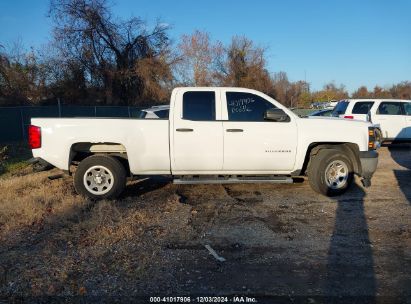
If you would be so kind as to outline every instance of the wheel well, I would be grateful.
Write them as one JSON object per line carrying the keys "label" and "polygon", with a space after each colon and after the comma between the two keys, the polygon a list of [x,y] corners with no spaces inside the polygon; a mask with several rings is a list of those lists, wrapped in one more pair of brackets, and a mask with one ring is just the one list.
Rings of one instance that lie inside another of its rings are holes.
{"label": "wheel well", "polygon": [[357,144],[353,143],[329,142],[318,142],[314,143],[311,143],[307,149],[302,169],[300,175],[304,175],[305,174],[310,161],[311,157],[315,155],[322,149],[337,149],[342,151],[348,154],[353,161],[352,166],[353,164],[354,173],[359,174],[361,173],[361,163],[359,157],[359,148]]}
{"label": "wheel well", "polygon": [[[120,161],[123,165],[126,170],[128,176],[131,176],[131,173],[129,165],[127,152],[125,146],[119,143],[107,142],[95,143],[83,142],[79,142],[81,143],[76,143],[71,146],[69,160],[69,169],[71,165],[76,165],[84,159],[92,155],[98,154],[102,154],[107,155],[114,157]],[[70,174],[71,172],[70,168],[69,170]]]}

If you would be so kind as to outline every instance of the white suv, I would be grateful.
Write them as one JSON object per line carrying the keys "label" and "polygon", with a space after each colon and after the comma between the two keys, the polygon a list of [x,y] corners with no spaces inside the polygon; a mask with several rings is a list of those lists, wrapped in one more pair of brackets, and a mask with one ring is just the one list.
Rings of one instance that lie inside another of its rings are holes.
{"label": "white suv", "polygon": [[381,130],[383,139],[386,140],[407,141],[411,140],[411,100],[385,99],[348,99],[346,100],[341,100],[334,109],[332,116],[359,120],[369,120],[374,124],[379,126]]}

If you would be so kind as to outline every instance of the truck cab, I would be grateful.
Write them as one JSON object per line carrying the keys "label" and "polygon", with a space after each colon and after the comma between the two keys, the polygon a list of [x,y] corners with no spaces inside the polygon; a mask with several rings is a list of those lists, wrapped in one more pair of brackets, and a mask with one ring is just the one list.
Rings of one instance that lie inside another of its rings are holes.
{"label": "truck cab", "polygon": [[[289,110],[280,104],[272,102],[262,93],[245,89],[215,88],[178,89],[172,97],[170,129],[170,139],[172,143],[171,160],[171,167],[174,174],[187,174],[200,171],[204,174],[227,174],[231,173],[240,174],[255,174],[274,173],[279,174],[293,171],[297,149],[297,131],[296,116]],[[283,120],[268,120],[265,116],[268,109],[275,109],[283,113]]]}

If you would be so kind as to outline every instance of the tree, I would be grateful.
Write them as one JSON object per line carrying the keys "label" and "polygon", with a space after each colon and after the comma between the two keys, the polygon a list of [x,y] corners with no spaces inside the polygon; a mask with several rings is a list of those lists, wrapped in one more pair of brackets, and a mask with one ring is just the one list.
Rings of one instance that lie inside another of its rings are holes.
{"label": "tree", "polygon": [[291,83],[290,88],[288,91],[288,98],[290,102],[290,107],[297,108],[308,104],[308,100],[310,96],[309,88],[309,84],[304,81],[298,81]]}
{"label": "tree", "polygon": [[218,79],[216,79],[216,69],[217,61],[223,52],[223,48],[221,42],[217,42],[213,43],[210,38],[208,33],[197,31],[190,35],[184,35],[181,37],[181,41],[178,45],[179,63],[176,69],[179,76],[179,80],[183,85],[202,86],[211,86],[215,84],[218,85]]}
{"label": "tree", "polygon": [[313,100],[320,101],[324,101],[339,100],[348,98],[348,93],[345,88],[345,86],[341,84],[338,88],[334,82],[327,83],[329,84],[324,85],[323,89],[314,93],[313,94]]}
{"label": "tree", "polygon": [[142,102],[144,98],[154,99],[162,95],[162,84],[171,81],[172,75],[168,61],[169,49],[169,39],[167,35],[167,29],[162,23],[157,23],[152,30],[148,30],[146,25],[141,19],[134,17],[124,21],[113,18],[106,0],[51,0],[50,15],[53,19],[55,24],[54,33],[54,43],[63,57],[81,67],[85,73],[85,77],[89,86],[103,90],[106,103],[124,104],[128,105]]}
{"label": "tree", "polygon": [[274,91],[273,84],[266,66],[265,51],[263,48],[254,46],[254,42],[244,37],[234,36],[230,45],[225,48],[224,56],[219,57],[217,78],[219,78],[221,84],[226,86],[243,87],[259,90],[269,95],[274,96]]}
{"label": "tree", "polygon": [[290,88],[290,83],[288,79],[288,77],[286,73],[282,71],[281,71],[277,73],[274,73],[273,78],[274,94],[276,99],[281,102],[285,104],[289,104],[288,99],[288,92]]}
{"label": "tree", "polygon": [[28,52],[24,51],[21,41],[16,41],[9,50],[3,47],[4,52],[0,53],[0,97],[4,98],[4,103],[8,104],[12,103],[16,104],[37,103],[43,99],[46,95],[46,76],[43,63],[38,60],[36,52],[32,49]]}
{"label": "tree", "polygon": [[378,86],[375,86],[373,91],[372,96],[375,98],[382,98],[380,99],[387,98],[392,98],[392,96],[391,92]]}
{"label": "tree", "polygon": [[299,81],[293,82],[289,81],[288,77],[286,72],[281,71],[273,74],[272,80],[274,88],[274,97],[279,101],[285,105],[289,107],[293,107],[306,106],[311,100],[310,87],[308,83],[304,81]]}
{"label": "tree", "polygon": [[407,99],[411,99],[411,81],[404,81],[400,83],[392,86],[390,90],[390,92],[393,98]]}
{"label": "tree", "polygon": [[372,93],[369,92],[366,86],[362,86],[359,88],[352,94],[352,98],[362,99],[363,98],[368,98],[372,97]]}

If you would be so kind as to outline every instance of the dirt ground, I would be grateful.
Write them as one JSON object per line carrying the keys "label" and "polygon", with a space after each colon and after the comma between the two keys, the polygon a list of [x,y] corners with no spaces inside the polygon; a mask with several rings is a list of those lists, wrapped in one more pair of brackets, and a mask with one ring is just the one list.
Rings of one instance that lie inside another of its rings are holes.
{"label": "dirt ground", "polygon": [[[379,165],[371,188],[363,189],[359,182],[342,197],[328,198],[314,193],[306,182],[289,185],[252,184],[240,185],[197,185],[177,186],[164,179],[149,179],[131,182],[121,200],[93,202],[76,195],[70,177],[53,180],[47,178],[58,170],[31,174],[30,167],[0,179],[0,297],[65,296],[83,296],[89,299],[101,299],[107,296],[120,300],[125,297],[167,295],[177,296],[198,295],[227,295],[282,296],[291,300],[300,296],[309,297],[307,303],[314,303],[323,297],[354,296],[365,301],[378,303],[411,301],[411,144],[381,148]],[[217,261],[204,246],[209,244],[226,262]]]}

